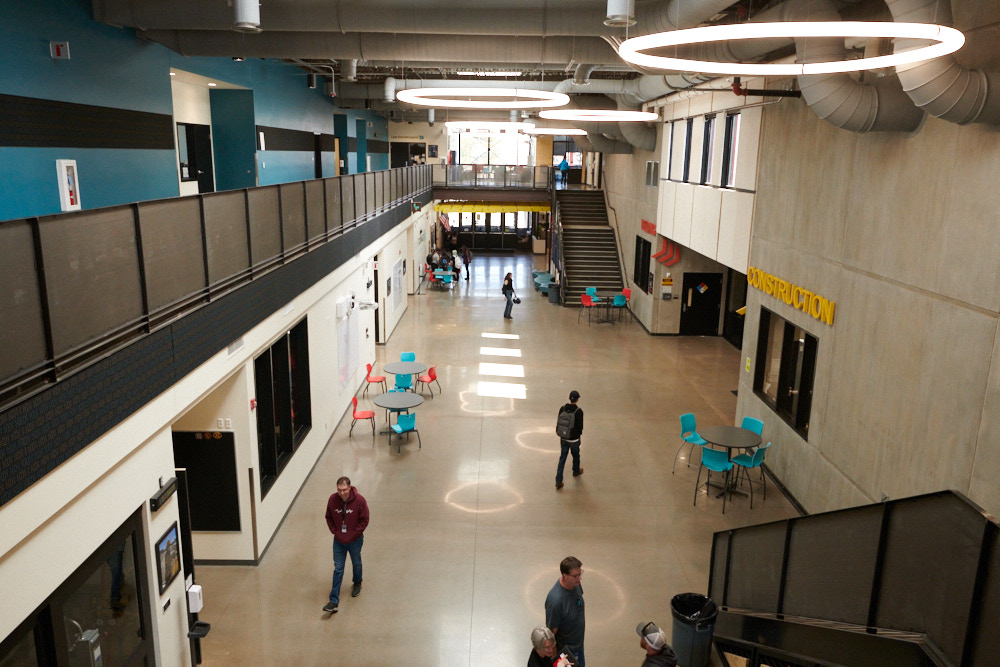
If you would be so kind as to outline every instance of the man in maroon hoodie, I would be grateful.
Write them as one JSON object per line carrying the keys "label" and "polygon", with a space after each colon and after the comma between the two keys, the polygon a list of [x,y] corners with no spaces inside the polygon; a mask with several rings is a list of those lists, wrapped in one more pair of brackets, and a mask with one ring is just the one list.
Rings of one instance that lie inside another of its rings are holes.
{"label": "man in maroon hoodie", "polygon": [[331,495],[328,501],[325,517],[330,531],[334,536],[333,550],[334,566],[333,581],[328,603],[323,608],[323,612],[336,613],[339,607],[339,597],[347,555],[350,554],[353,571],[352,598],[360,595],[362,583],[362,570],[361,551],[363,544],[363,533],[369,522],[369,509],[365,499],[351,484],[350,478],[342,477],[337,480],[337,492]]}

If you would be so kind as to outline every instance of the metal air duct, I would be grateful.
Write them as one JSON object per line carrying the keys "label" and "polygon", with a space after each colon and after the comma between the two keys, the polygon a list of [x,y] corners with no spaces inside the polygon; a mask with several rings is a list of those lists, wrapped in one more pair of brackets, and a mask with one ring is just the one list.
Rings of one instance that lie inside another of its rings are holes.
{"label": "metal air duct", "polygon": [[262,30],[260,26],[260,12],[258,0],[233,0],[234,21],[232,26],[232,30],[243,33],[260,33]]}
{"label": "metal air duct", "polygon": [[[916,105],[932,116],[959,124],[978,123],[1000,123],[1000,73],[968,69],[958,63],[953,56],[949,55],[928,61],[895,67],[904,91]],[[895,21],[906,22],[933,23],[951,26],[953,21],[950,0],[885,0]],[[894,46],[895,51],[903,51],[915,45],[913,40],[898,39]]]}

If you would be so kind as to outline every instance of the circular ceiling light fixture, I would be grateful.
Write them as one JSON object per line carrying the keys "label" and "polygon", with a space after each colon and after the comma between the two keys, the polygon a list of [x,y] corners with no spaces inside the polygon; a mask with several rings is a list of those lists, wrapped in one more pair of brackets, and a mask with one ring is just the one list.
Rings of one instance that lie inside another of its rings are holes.
{"label": "circular ceiling light fixture", "polygon": [[[686,72],[760,76],[840,73],[885,68],[933,59],[955,52],[965,43],[965,37],[961,32],[951,27],[933,24],[885,22],[834,21],[830,22],[795,22],[751,23],[711,26],[652,34],[628,39],[619,46],[619,56],[630,63],[656,69]],[[694,60],[652,55],[642,52],[654,49],[710,42],[767,38],[799,38],[803,37],[848,37],[920,39],[935,42],[926,46],[889,55],[847,60],[807,63],[776,64],[758,63],[734,63]]]}
{"label": "circular ceiling light fixture", "polygon": [[543,119],[582,122],[625,122],[648,121],[656,120],[658,115],[652,112],[606,109],[565,109],[561,110],[547,110],[539,112],[539,117]]}
{"label": "circular ceiling light fixture", "polygon": [[582,136],[587,134],[587,131],[577,128],[561,128],[539,127],[534,127],[521,130],[527,134],[538,135],[576,136]]}
{"label": "circular ceiling light fixture", "polygon": [[518,109],[556,107],[563,106],[569,102],[568,95],[550,91],[508,88],[417,88],[398,91],[395,96],[399,101],[421,106],[441,108],[484,109]]}

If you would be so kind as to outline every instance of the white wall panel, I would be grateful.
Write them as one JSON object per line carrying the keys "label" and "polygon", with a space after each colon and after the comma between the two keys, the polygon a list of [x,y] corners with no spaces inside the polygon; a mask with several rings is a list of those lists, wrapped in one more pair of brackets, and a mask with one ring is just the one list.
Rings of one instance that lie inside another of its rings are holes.
{"label": "white wall panel", "polygon": [[676,189],[674,216],[673,239],[685,246],[690,246],[691,240],[691,225],[694,194],[694,187],[686,184],[677,184]]}
{"label": "white wall panel", "polygon": [[678,184],[670,181],[661,181],[659,189],[659,195],[657,219],[657,233],[662,236],[669,238],[674,238],[674,210],[677,193]]}
{"label": "white wall panel", "polygon": [[725,189],[721,190],[722,198],[719,226],[718,261],[742,273],[746,273],[748,261],[753,212],[754,194]]}
{"label": "white wall panel", "polygon": [[757,166],[760,140],[762,107],[756,107],[741,112],[737,161],[735,172],[734,186],[739,189],[756,190],[757,182]]}
{"label": "white wall panel", "polygon": [[691,237],[689,247],[701,254],[711,259],[716,259],[717,255],[719,236],[719,222],[721,206],[721,193],[719,189],[703,186],[695,186],[693,190],[693,203],[691,227]]}

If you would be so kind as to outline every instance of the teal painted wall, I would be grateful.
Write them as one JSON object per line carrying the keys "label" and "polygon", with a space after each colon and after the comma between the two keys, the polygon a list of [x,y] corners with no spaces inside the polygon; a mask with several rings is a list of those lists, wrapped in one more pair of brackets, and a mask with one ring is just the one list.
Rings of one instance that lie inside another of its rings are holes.
{"label": "teal painted wall", "polygon": [[[0,93],[35,98],[173,115],[169,71],[173,67],[245,87],[253,92],[253,124],[334,135],[334,114],[345,117],[343,146],[357,119],[387,125],[387,121],[366,110],[340,110],[320,89],[309,90],[303,70],[279,62],[253,59],[238,63],[228,58],[188,58],[136,37],[133,30],[116,28],[94,22],[88,0],[41,0],[4,3],[4,16],[0,24],[0,40],[4,56],[0,63]],[[45,148],[0,146],[0,220],[59,213],[59,200],[55,169],[55,159],[75,159],[78,163],[82,206],[90,208],[178,196],[179,191],[174,150]],[[313,153],[256,151],[256,136],[252,137],[256,161],[267,166],[256,170],[261,185],[314,178]],[[49,57],[48,41],[69,41],[71,60],[55,61]],[[388,156],[373,156],[373,168],[386,168],[388,161]],[[346,160],[348,169],[356,166],[353,160]]]}

